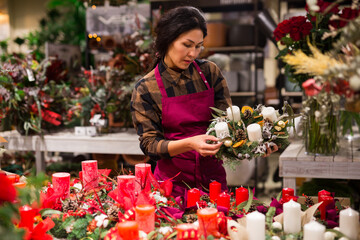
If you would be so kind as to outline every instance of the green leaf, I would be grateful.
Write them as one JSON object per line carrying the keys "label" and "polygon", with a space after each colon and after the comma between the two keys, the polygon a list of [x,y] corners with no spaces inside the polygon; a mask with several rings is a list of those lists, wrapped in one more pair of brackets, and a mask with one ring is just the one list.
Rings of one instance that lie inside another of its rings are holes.
{"label": "green leaf", "polygon": [[247,213],[249,210],[252,204],[253,200],[253,191],[248,187],[249,196],[246,206],[244,207],[244,211]]}
{"label": "green leaf", "polygon": [[217,114],[219,115],[217,116],[225,116],[226,115],[224,111],[214,107],[210,107],[211,111],[212,110]]}

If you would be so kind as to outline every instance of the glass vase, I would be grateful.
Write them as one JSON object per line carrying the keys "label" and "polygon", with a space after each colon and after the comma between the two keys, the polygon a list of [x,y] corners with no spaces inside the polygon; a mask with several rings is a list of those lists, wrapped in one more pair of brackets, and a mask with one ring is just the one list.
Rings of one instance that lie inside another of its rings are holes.
{"label": "glass vase", "polygon": [[304,144],[306,153],[310,155],[321,155],[325,156],[334,155],[339,151],[339,132],[340,128],[339,123],[339,119],[340,97],[337,95],[329,93],[321,93],[315,96],[309,97],[303,102],[304,130]]}

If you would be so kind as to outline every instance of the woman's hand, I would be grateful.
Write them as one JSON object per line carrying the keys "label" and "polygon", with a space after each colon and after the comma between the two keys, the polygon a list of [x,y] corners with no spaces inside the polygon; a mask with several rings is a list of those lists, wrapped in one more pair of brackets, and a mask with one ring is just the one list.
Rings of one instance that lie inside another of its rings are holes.
{"label": "woman's hand", "polygon": [[[207,156],[214,155],[219,151],[221,144],[222,146],[222,142],[218,143],[219,139],[213,136],[204,134],[203,135],[199,135],[179,140],[170,141],[168,145],[168,149],[170,156],[174,156],[188,151],[194,150],[198,152],[201,156]],[[207,143],[207,141],[211,141],[216,142],[213,144]]]}
{"label": "woman's hand", "polygon": [[[192,137],[189,138],[189,143],[192,149],[196,151],[202,156],[209,156],[214,155],[218,152],[220,148],[223,143],[222,142],[218,142],[219,139],[213,136],[204,134],[205,135],[199,135]],[[216,143],[207,143],[207,141],[212,141]]]}

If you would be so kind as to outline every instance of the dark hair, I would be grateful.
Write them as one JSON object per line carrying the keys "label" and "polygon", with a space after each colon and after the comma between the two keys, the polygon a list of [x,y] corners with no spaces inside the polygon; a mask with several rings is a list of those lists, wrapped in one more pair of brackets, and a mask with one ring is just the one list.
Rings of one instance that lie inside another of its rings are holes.
{"label": "dark hair", "polygon": [[203,33],[203,37],[205,38],[207,34],[206,20],[200,10],[194,7],[190,6],[182,6],[170,10],[163,15],[160,19],[155,30],[156,36],[154,47],[155,60],[152,68],[154,68],[159,61],[164,57],[171,43],[179,37],[179,35],[194,29],[200,29]]}

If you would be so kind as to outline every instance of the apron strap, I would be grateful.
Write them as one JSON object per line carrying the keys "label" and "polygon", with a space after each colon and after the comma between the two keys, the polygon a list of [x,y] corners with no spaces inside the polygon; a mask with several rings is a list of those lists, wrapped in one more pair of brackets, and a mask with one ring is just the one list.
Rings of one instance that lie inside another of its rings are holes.
{"label": "apron strap", "polygon": [[[155,77],[157,81],[158,86],[160,90],[162,97],[167,97],[167,95],[161,76],[159,71],[158,64],[155,69]],[[194,60],[193,63],[197,71],[201,77],[205,84],[208,90],[209,88],[210,90],[210,86],[204,75],[201,70],[197,63]]]}

